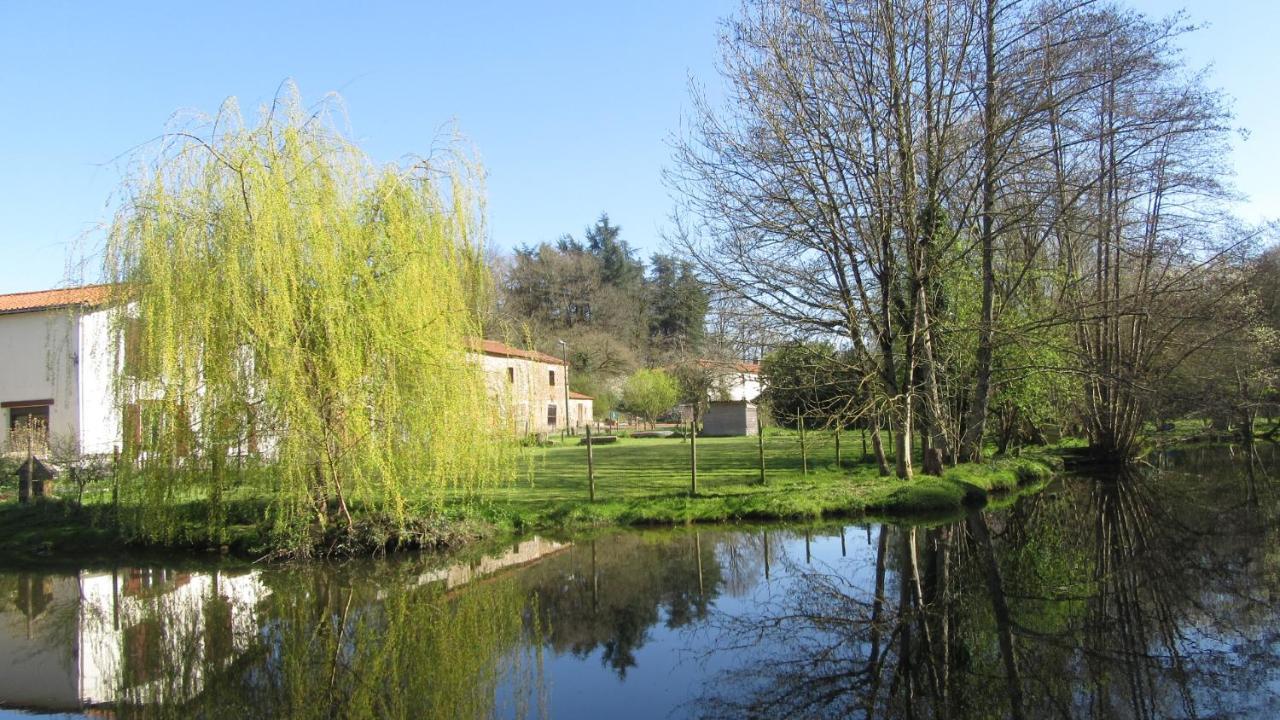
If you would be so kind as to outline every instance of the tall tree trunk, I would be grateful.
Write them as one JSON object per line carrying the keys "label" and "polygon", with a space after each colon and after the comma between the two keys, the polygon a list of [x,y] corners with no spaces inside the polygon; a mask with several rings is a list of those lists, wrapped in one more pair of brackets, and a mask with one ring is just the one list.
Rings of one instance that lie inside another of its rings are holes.
{"label": "tall tree trunk", "polygon": [[899,430],[895,439],[895,471],[898,478],[906,480],[912,479],[913,475],[912,459],[913,445],[913,420],[912,403],[909,397],[902,402],[901,416],[899,423]]}
{"label": "tall tree trunk", "polygon": [[996,156],[996,78],[995,33],[996,0],[985,0],[984,27],[985,79],[983,97],[983,148],[981,204],[982,304],[977,347],[975,388],[965,432],[961,445],[961,454],[970,461],[981,462],[983,455],[983,437],[990,393],[994,338],[994,298],[995,292],[994,259]]}
{"label": "tall tree trunk", "polygon": [[891,472],[885,452],[881,435],[882,427],[878,413],[872,416],[872,442],[873,452],[876,460],[879,473],[883,478],[889,476]]}

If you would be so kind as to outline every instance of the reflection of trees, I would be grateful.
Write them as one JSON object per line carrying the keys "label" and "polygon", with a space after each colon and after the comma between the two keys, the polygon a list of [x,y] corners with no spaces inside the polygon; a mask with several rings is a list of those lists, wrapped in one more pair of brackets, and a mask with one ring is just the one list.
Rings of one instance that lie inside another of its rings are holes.
{"label": "reflection of trees", "polygon": [[[1211,492],[1232,500],[1227,507],[1204,503],[1195,493],[1181,497],[1159,478],[1135,475],[1112,481],[1093,481],[1089,488],[1086,512],[1092,522],[1090,583],[1082,614],[1067,635],[1082,647],[1083,673],[1087,678],[1088,700],[1077,708],[1096,717],[1147,718],[1220,714],[1222,703],[1246,682],[1251,687],[1277,665],[1274,657],[1250,664],[1221,643],[1244,641],[1275,624],[1275,608],[1266,610],[1271,619],[1259,626],[1238,625],[1256,599],[1252,586],[1257,575],[1243,571],[1243,562],[1267,535],[1266,526],[1249,520],[1238,502],[1249,494],[1241,476],[1218,479]],[[1058,702],[1067,703],[1065,691]]]}
{"label": "reflection of trees", "polygon": [[669,628],[682,627],[705,617],[721,583],[721,572],[713,543],[704,541],[701,533],[693,532],[673,537],[666,534],[655,537],[633,533],[611,535],[606,542],[589,541],[527,569],[521,577],[533,596],[549,645],[559,652],[569,651],[582,658],[600,648],[603,663],[623,677],[636,663],[635,653],[647,641],[649,629],[662,621]]}
{"label": "reflection of trees", "polygon": [[[868,529],[867,544],[831,566],[806,563],[808,535],[774,529],[749,532],[620,533],[578,543],[529,566],[456,585],[425,559],[262,573],[270,594],[255,605],[247,636],[239,622],[243,609],[215,590],[195,608],[166,606],[167,587],[138,581],[135,596],[154,603],[150,616],[121,621],[143,654],[128,671],[123,716],[481,717],[504,711],[526,716],[544,710],[541,656],[547,649],[594,658],[624,677],[657,626],[705,628],[741,663],[711,683],[696,711],[728,717],[1089,717],[1110,718],[1266,714],[1278,700],[1263,689],[1277,670],[1280,566],[1269,456],[1259,455],[1250,473],[1211,454],[1185,456],[1168,469],[1121,479],[1079,480],[1022,501],[1006,511],[975,513],[959,523],[928,528],[887,526]],[[6,606],[39,611],[41,579],[0,575],[0,598]],[[724,618],[713,609],[727,595],[740,599],[720,607],[758,603],[750,617]],[[121,593],[133,591],[125,574]],[[58,613],[45,608],[42,623]]]}
{"label": "reflection of trees", "polygon": [[[169,645],[199,647],[203,643],[212,653],[152,653],[155,675],[146,695],[130,690],[141,702],[122,704],[118,711],[125,717],[448,718],[490,716],[496,712],[497,688],[502,679],[515,678],[517,688],[537,686],[536,679],[516,676],[528,670],[518,650],[523,639],[525,598],[512,577],[486,581],[480,591],[448,592],[438,585],[409,589],[409,575],[366,577],[314,570],[271,576],[272,593],[258,608],[257,629],[251,645],[230,659],[218,649],[226,643],[206,621],[226,622],[225,601],[214,594],[193,613],[170,612],[161,604],[156,606],[155,626]],[[517,717],[535,712],[536,694],[514,692]],[[199,625],[184,622],[184,617],[205,617]]]}
{"label": "reflection of trees", "polygon": [[[716,694],[699,704],[706,713],[726,717],[791,717],[852,715],[863,710],[863,700],[877,696],[891,646],[903,639],[898,628],[883,622],[892,609],[885,592],[889,532],[881,528],[877,550],[874,590],[859,587],[837,573],[803,571],[797,564],[783,557],[782,563],[799,578],[794,586],[777,599],[778,603],[760,617],[723,619],[720,650],[761,651],[766,657],[728,674],[717,686]],[[899,584],[905,592],[909,585]]]}
{"label": "reflection of trees", "polygon": [[721,650],[757,653],[726,674],[699,706],[708,715],[731,717],[1071,717],[1138,718],[1215,716],[1271,706],[1278,700],[1263,687],[1278,665],[1280,611],[1269,601],[1280,589],[1275,561],[1266,554],[1275,541],[1274,509],[1258,503],[1258,475],[1219,461],[1216,475],[1199,466],[1192,479],[1169,473],[1073,483],[1057,494],[1028,498],[1009,512],[973,514],[960,524],[933,529],[881,527],[873,571],[848,564],[816,571],[793,565],[794,582],[755,617],[723,619]]}
{"label": "reflection of trees", "polygon": [[[496,714],[546,715],[541,659],[545,647],[585,655],[599,651],[605,665],[624,675],[656,622],[680,628],[705,617],[723,582],[717,555],[727,547],[722,534],[691,532],[683,534],[622,534],[597,542],[583,542],[521,569],[453,587],[428,559],[273,571],[260,574],[262,591],[248,604],[231,599],[229,588],[176,594],[168,584],[122,583],[136,601],[137,611],[118,615],[106,607],[94,622],[120,632],[113,636],[118,663],[115,712],[122,717],[484,717]],[[744,581],[760,559],[749,549],[738,554]],[[17,590],[40,583],[23,581],[6,594],[6,602],[30,603]],[[151,578],[139,570],[124,578]]]}

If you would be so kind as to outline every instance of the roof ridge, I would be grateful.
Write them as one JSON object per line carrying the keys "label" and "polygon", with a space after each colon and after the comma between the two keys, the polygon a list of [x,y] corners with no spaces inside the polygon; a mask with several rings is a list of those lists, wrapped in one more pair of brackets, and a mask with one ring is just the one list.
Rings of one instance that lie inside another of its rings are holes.
{"label": "roof ridge", "polygon": [[47,288],[40,290],[33,290],[4,293],[0,293],[0,298],[21,295],[30,295],[57,292],[65,292],[79,290],[83,290],[114,287],[115,283],[93,283],[89,284],[64,287]]}

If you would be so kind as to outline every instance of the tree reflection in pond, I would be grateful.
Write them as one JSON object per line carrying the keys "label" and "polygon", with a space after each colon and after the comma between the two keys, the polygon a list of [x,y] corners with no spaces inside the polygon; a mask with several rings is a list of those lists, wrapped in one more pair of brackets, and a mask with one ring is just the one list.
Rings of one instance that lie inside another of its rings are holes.
{"label": "tree reflection in pond", "polygon": [[643,717],[1138,718],[1280,716],[1280,557],[1276,534],[1275,452],[1265,451],[1236,458],[1198,451],[1160,456],[1151,472],[1121,478],[1069,480],[1003,509],[975,513],[957,522],[925,526],[759,527],[604,533],[570,543],[531,538],[487,556],[462,560],[418,556],[372,562],[259,569],[120,568],[53,575],[0,573],[0,705],[134,717],[611,717]]}
{"label": "tree reflection in pond", "polygon": [[608,535],[606,541],[582,542],[552,561],[529,567],[522,575],[544,627],[548,628],[546,639],[551,649],[585,657],[599,649],[602,662],[623,679],[636,662],[635,651],[646,643],[650,629],[659,623],[667,628],[680,628],[705,618],[721,580],[721,570],[712,545],[702,543],[702,533],[692,532],[673,537],[669,534],[624,533]]}
{"label": "tree reflection in pond", "polygon": [[[524,596],[510,577],[487,584],[484,592],[451,593],[438,585],[381,595],[391,578],[347,577],[306,572],[275,574],[266,578],[271,591],[257,608],[261,624],[251,645],[234,654],[165,652],[156,647],[144,656],[155,666],[144,684],[127,672],[116,709],[120,717],[454,718],[490,716],[496,712],[496,687],[505,680],[534,689],[539,683],[522,673],[537,673],[537,657],[513,653],[525,632]],[[183,611],[160,604],[154,607],[155,619],[137,626],[154,628],[160,643],[173,648],[208,647],[211,625],[182,623]],[[506,709],[517,716],[537,714],[537,694],[515,696],[523,706]],[[214,620],[225,615],[215,594],[205,600],[200,612]],[[389,584],[403,588],[409,578]]]}
{"label": "tree reflection in pond", "polygon": [[1058,491],[1023,500],[1009,512],[975,512],[962,522],[935,528],[879,526],[873,558],[809,569],[795,560],[782,560],[791,581],[761,601],[754,613],[712,617],[721,635],[714,652],[752,655],[722,675],[688,711],[708,717],[1068,717],[1127,718],[1274,716],[1280,705],[1277,687],[1280,574],[1276,559],[1275,497],[1258,464],[1251,473],[1214,473],[1213,467],[1182,457],[1182,472],[1194,474],[1195,483],[1168,472],[1069,482]]}

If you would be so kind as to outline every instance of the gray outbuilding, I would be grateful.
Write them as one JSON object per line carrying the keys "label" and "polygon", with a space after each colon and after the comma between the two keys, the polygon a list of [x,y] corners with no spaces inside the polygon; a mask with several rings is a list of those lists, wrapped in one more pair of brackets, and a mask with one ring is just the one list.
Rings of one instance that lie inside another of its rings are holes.
{"label": "gray outbuilding", "polygon": [[710,401],[703,423],[701,436],[755,436],[758,430],[757,419],[758,408],[755,404],[744,400],[737,401]]}

